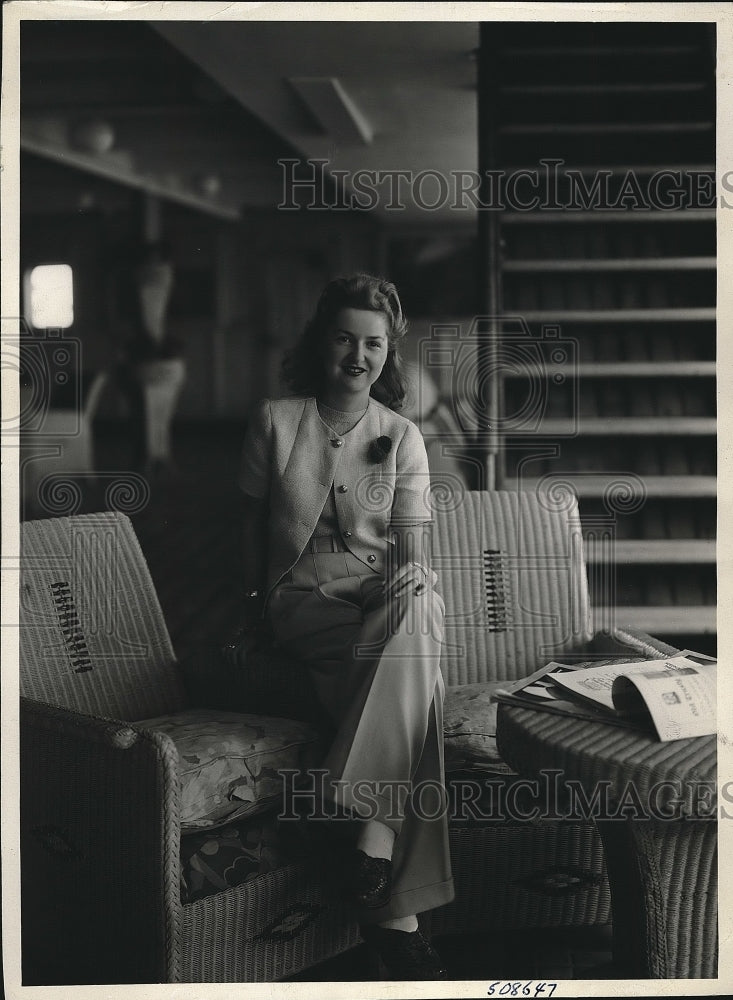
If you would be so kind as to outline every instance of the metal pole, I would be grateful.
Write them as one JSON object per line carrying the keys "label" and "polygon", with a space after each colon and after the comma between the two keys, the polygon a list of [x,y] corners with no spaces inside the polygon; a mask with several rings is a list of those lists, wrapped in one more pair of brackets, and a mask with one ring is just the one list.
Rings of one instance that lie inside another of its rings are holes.
{"label": "metal pole", "polygon": [[[497,369],[498,351],[501,332],[498,320],[502,310],[500,267],[500,235],[498,207],[479,208],[478,241],[478,288],[477,301],[479,314],[491,318],[485,333],[479,336],[477,356],[477,384],[483,387],[483,393],[477,393],[479,432],[479,445],[482,449],[485,481],[482,488],[499,489],[503,479],[499,425],[501,409],[501,385]],[[496,181],[498,164],[499,98],[499,74],[500,26],[495,23],[480,23],[480,41],[478,65],[478,154],[480,181],[479,189],[480,205],[488,206],[498,202]],[[481,398],[484,393],[488,396],[483,406]]]}

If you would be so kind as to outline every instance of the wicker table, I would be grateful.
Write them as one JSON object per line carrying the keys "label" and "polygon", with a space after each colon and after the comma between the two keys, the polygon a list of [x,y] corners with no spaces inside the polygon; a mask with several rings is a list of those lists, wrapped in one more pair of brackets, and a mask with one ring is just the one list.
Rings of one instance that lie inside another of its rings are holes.
{"label": "wicker table", "polygon": [[562,773],[562,801],[554,804],[572,815],[580,810],[592,815],[603,841],[612,899],[614,932],[614,965],[619,976],[639,978],[716,978],[718,949],[717,900],[716,739],[712,736],[664,743],[634,730],[500,704],[498,715],[498,745],[503,758],[521,774],[535,779],[554,771]]}

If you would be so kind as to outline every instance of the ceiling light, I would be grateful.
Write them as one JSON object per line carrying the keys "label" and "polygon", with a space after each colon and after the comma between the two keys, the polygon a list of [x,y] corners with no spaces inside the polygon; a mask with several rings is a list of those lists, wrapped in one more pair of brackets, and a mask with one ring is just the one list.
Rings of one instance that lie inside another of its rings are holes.
{"label": "ceiling light", "polygon": [[369,145],[372,141],[374,132],[370,124],[336,78],[324,77],[295,77],[288,80],[315,117],[328,134],[344,142],[351,142]]}
{"label": "ceiling light", "polygon": [[109,152],[115,144],[115,133],[113,128],[108,122],[98,119],[92,119],[79,122],[72,129],[72,141],[75,147],[88,153],[101,154]]}
{"label": "ceiling light", "polygon": [[206,197],[216,197],[221,192],[221,181],[219,176],[215,173],[204,173],[196,176],[195,182],[199,192]]}

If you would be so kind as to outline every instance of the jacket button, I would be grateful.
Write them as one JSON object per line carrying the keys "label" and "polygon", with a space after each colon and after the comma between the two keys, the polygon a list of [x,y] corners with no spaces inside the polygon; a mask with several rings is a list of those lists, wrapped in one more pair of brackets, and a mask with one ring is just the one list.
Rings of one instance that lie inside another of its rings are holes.
{"label": "jacket button", "polygon": [[343,536],[347,538],[348,538],[352,537],[352,533],[350,530],[346,530],[343,532]]}
{"label": "jacket button", "polygon": [[334,439],[331,439],[332,446],[336,448],[341,447],[344,443],[342,439],[338,438]]}
{"label": "jacket button", "polygon": [[369,554],[367,558],[367,562],[374,563],[376,560],[376,555],[372,554]]}
{"label": "jacket button", "polygon": [[341,485],[338,487],[338,491],[343,494],[348,492],[348,486],[346,485]]}

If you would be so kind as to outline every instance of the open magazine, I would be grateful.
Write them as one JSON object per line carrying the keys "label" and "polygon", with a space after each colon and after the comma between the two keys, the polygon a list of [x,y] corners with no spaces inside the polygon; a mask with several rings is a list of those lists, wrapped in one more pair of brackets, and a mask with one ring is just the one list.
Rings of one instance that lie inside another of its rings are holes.
{"label": "open magazine", "polygon": [[570,665],[552,662],[523,680],[499,689],[495,693],[496,700],[525,707],[648,731],[653,729],[661,742],[716,733],[716,677],[717,661],[713,658],[686,650],[672,656],[656,660],[611,659]]}

